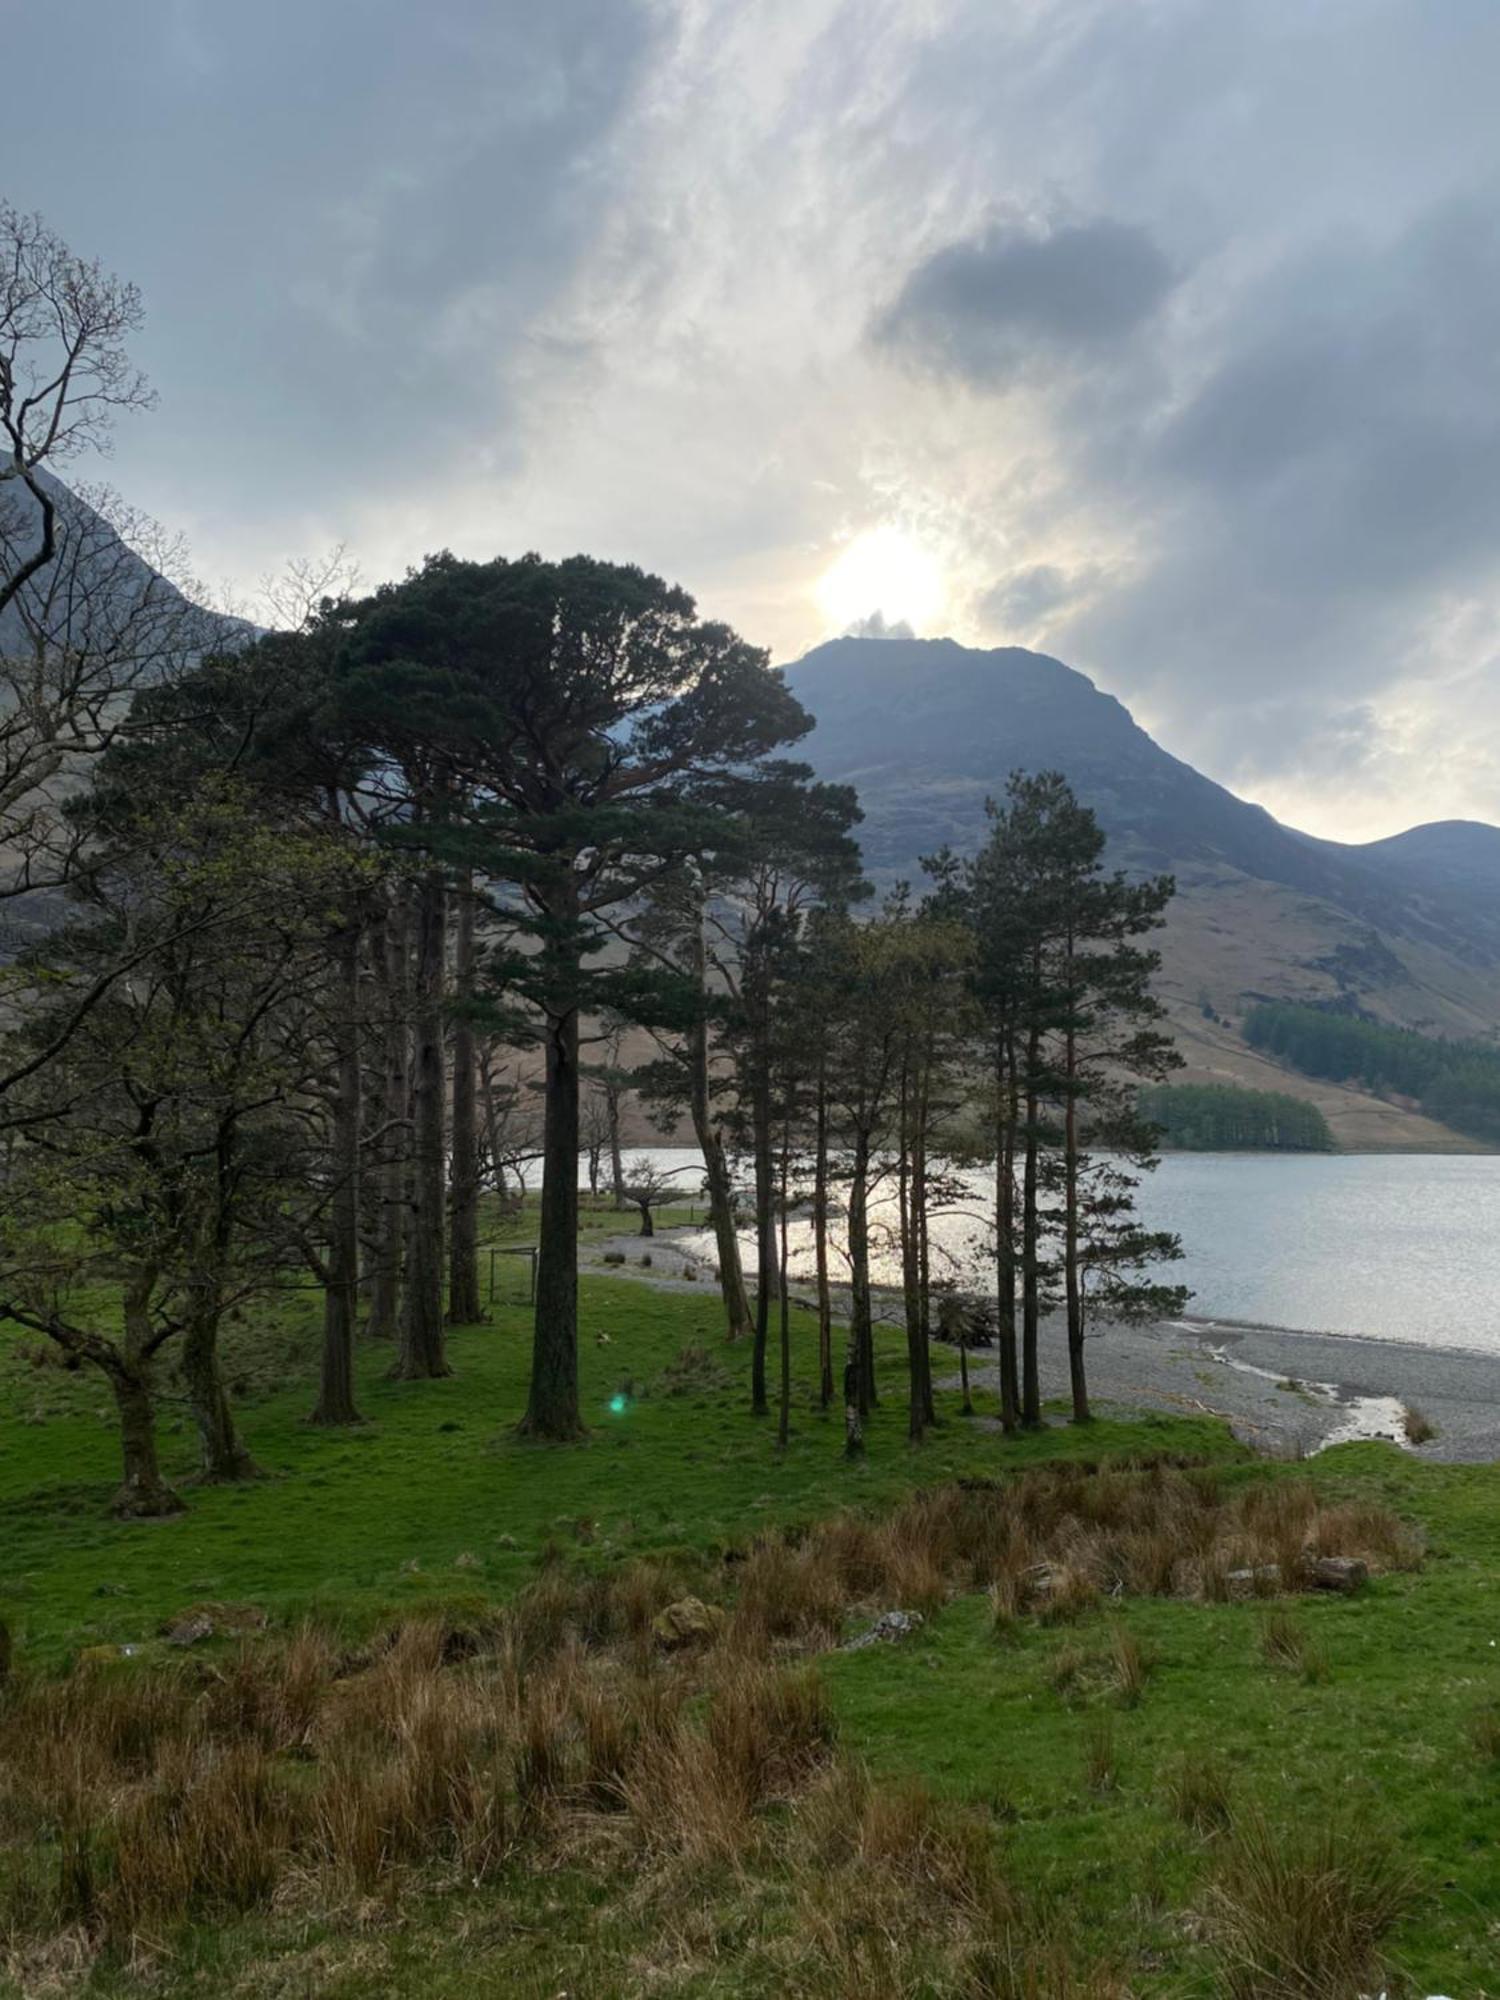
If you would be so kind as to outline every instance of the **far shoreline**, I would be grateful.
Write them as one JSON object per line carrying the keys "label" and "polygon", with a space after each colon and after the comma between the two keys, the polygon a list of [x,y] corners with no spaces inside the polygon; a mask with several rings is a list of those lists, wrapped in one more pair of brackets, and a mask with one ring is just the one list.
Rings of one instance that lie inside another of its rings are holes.
{"label": "far shoreline", "polygon": [[[1277,1325],[1193,1313],[1140,1326],[1101,1325],[1088,1338],[1090,1392],[1098,1406],[1218,1416],[1244,1441],[1273,1456],[1305,1457],[1335,1442],[1381,1437],[1425,1460],[1474,1464],[1500,1459],[1500,1350]],[[593,1275],[619,1278],[677,1293],[717,1293],[706,1263],[685,1251],[682,1240],[703,1234],[695,1225],[678,1225],[646,1238],[624,1232],[588,1244],[583,1267]],[[1043,1396],[1049,1400],[1067,1395],[1067,1367],[1059,1314],[1044,1324],[1040,1358]],[[975,1389],[995,1393],[993,1350],[973,1349],[968,1369]],[[1401,1433],[1402,1410],[1417,1410],[1436,1427],[1432,1440],[1413,1447]],[[941,1379],[955,1384],[959,1374],[956,1349],[952,1367]],[[891,1287],[875,1288],[886,1303],[900,1297]],[[804,1315],[808,1305],[798,1282],[797,1309]],[[679,1274],[689,1264],[700,1274],[692,1281]],[[606,1254],[620,1255],[625,1261],[606,1265]],[[641,1255],[654,1258],[643,1270]]]}

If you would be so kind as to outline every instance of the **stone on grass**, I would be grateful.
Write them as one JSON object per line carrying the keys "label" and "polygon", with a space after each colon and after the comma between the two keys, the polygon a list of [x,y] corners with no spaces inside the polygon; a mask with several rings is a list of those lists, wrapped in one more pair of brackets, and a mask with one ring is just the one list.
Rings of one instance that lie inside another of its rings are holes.
{"label": "stone on grass", "polygon": [[925,1622],[921,1613],[893,1609],[880,1614],[866,1631],[847,1642],[844,1650],[860,1650],[879,1643],[896,1643],[918,1631]]}
{"label": "stone on grass", "polygon": [[205,1603],[188,1607],[164,1623],[160,1629],[161,1635],[170,1645],[186,1648],[214,1637],[242,1637],[264,1630],[268,1622],[266,1613],[257,1606],[216,1603]]}
{"label": "stone on grass", "polygon": [[695,1596],[687,1596],[668,1605],[653,1620],[653,1635],[657,1645],[666,1650],[678,1650],[689,1646],[711,1644],[720,1634],[724,1621],[724,1612],[717,1607],[708,1606]]}
{"label": "stone on grass", "polygon": [[1351,1593],[1361,1588],[1368,1579],[1368,1566],[1359,1558],[1335,1556],[1317,1556],[1309,1554],[1303,1558],[1303,1576],[1314,1589],[1338,1592]]}

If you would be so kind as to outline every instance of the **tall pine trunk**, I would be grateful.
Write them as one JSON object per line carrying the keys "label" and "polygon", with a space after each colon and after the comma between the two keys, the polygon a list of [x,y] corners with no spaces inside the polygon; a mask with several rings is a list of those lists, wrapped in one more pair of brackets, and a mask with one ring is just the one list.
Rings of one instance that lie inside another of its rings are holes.
{"label": "tall pine trunk", "polygon": [[912,1198],[917,1257],[918,1347],[924,1419],[927,1426],[937,1422],[933,1389],[931,1359],[931,1288],[928,1163],[927,1149],[930,1103],[932,1052],[930,1045],[924,1046],[918,1080],[912,1161]]}
{"label": "tall pine trunk", "polygon": [[329,1215],[329,1241],[325,1282],[320,1392],[311,1420],[317,1425],[337,1426],[361,1421],[354,1401],[353,1354],[358,1301],[359,1251],[359,1195],[362,1107],[360,978],[361,926],[353,915],[334,941],[337,976],[333,1030],[336,1066],[330,1149],[333,1181]]}
{"label": "tall pine trunk", "polygon": [[788,1266],[788,1215],[791,1132],[789,1118],[783,1127],[780,1163],[779,1212],[778,1295],[780,1364],[778,1419],[778,1448],[784,1452],[789,1442],[789,1420],[791,1393],[791,1359]]}
{"label": "tall pine trunk", "polygon": [[774,1208],[774,1173],[769,1055],[764,1036],[757,1036],[753,1060],[755,1065],[752,1087],[752,1137],[757,1249],[757,1289],[751,1371],[752,1415],[768,1415],[767,1356],[771,1307],[776,1288],[776,1232]]}
{"label": "tall pine trunk", "polygon": [[[454,1325],[474,1325],[484,1318],[479,1286],[478,1224],[479,1204],[479,1149],[475,1034],[472,1024],[461,1011],[454,1023],[452,1035],[452,1108],[448,1322]],[[465,883],[458,908],[455,947],[455,993],[461,1004],[472,997],[475,960],[475,905],[469,884]]]}
{"label": "tall pine trunk", "polygon": [[703,1156],[711,1222],[715,1235],[720,1289],[725,1312],[727,1341],[736,1341],[751,1333],[751,1318],[733,1209],[733,1191],[725,1148],[712,1117],[706,985],[706,962],[700,922],[694,932],[694,972],[697,985],[696,1009],[689,1040],[689,1106],[695,1137]]}
{"label": "tall pine trunk", "polygon": [[994,1081],[996,1106],[995,1163],[997,1337],[1002,1428],[1008,1433],[1016,1430],[1020,1420],[1017,1346],[1014,1155],[1016,1106],[1008,1038],[1003,1030],[996,1044]]}
{"label": "tall pine trunk", "polygon": [[403,1380],[435,1379],[449,1374],[444,1335],[443,1260],[445,1192],[445,1082],[443,1006],[446,915],[446,888],[442,870],[428,869],[421,878],[417,893],[412,1112],[413,1128],[410,1225],[399,1353],[392,1375]]}
{"label": "tall pine trunk", "polygon": [[577,1329],[577,1256],[579,1121],[579,1017],[577,1008],[565,1006],[547,1017],[545,1034],[544,1153],[531,1382],[527,1411],[520,1426],[521,1434],[552,1441],[573,1441],[585,1435],[579,1408]]}
{"label": "tall pine trunk", "polygon": [[623,1161],[621,1130],[621,1086],[616,1082],[607,1079],[604,1086],[606,1108],[612,1199],[616,1210],[623,1209],[627,1204],[625,1173]]}
{"label": "tall pine trunk", "polygon": [[407,1123],[410,1080],[409,1037],[410,941],[406,893],[396,888],[370,938],[370,960],[379,994],[381,1077],[376,1206],[368,1225],[373,1257],[367,1336],[375,1340],[397,1339],[407,1223],[406,1178],[411,1135]]}
{"label": "tall pine trunk", "polygon": [[845,1456],[853,1458],[864,1453],[864,1419],[869,1407],[867,1389],[868,1358],[873,1346],[869,1260],[868,1213],[869,1139],[863,1126],[855,1126],[848,1214],[848,1242],[851,1273],[851,1307],[844,1381],[845,1425]]}
{"label": "tall pine trunk", "polygon": [[1037,1081],[1040,1047],[1039,1030],[1033,1025],[1027,1038],[1022,1211],[1022,1423],[1025,1428],[1041,1428],[1040,1386],[1039,1382],[1040,1258],[1038,1194],[1040,1132]]}
{"label": "tall pine trunk", "polygon": [[834,1398],[832,1354],[832,1305],[828,1255],[829,1151],[826,1049],[820,1048],[816,1087],[813,1217],[819,1350],[819,1406],[826,1410]]}
{"label": "tall pine trunk", "polygon": [[903,1063],[898,1096],[898,1210],[902,1266],[904,1315],[908,1348],[909,1408],[908,1441],[921,1442],[927,1418],[923,1384],[920,1288],[920,1260],[914,1204],[913,1138],[913,1092],[909,1064]]}
{"label": "tall pine trunk", "polygon": [[1079,1153],[1077,1133],[1077,1036],[1071,1024],[1064,1037],[1064,1271],[1068,1351],[1073,1423],[1088,1423],[1091,1417],[1086,1380],[1083,1307],[1079,1263]]}

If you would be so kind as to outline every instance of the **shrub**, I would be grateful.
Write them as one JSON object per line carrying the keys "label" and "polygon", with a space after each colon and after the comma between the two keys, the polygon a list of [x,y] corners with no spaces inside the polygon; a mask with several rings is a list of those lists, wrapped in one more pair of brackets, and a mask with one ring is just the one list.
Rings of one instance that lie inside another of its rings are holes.
{"label": "shrub", "polygon": [[1419,1446],[1434,1439],[1438,1434],[1438,1427],[1425,1413],[1415,1406],[1408,1405],[1403,1407],[1402,1418],[1404,1433],[1408,1442],[1414,1446]]}
{"label": "shrub", "polygon": [[1362,1829],[1325,1824],[1274,1828],[1258,1813],[1243,1818],[1225,1848],[1207,1910],[1225,2000],[1326,2000],[1379,1989],[1382,1972],[1380,1946],[1385,1934],[1413,1903],[1416,1885],[1413,1873],[1386,1841]]}

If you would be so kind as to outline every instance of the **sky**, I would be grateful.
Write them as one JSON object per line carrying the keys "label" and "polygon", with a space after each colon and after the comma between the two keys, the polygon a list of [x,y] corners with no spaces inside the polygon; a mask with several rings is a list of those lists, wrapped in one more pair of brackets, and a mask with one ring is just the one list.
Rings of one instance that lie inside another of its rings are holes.
{"label": "sky", "polygon": [[243,600],[289,560],[345,543],[371,585],[445,546],[467,556],[584,550],[664,572],[782,661],[867,620],[1056,654],[1123,699],[1166,747],[1300,827],[1354,841],[1434,818],[1500,818],[1500,15],[1496,0],[425,0],[0,0],[9,87],[0,143],[0,193],[142,288],[149,319],[134,347],[160,403],[122,422],[105,475],[127,500],[188,537],[199,573]]}

